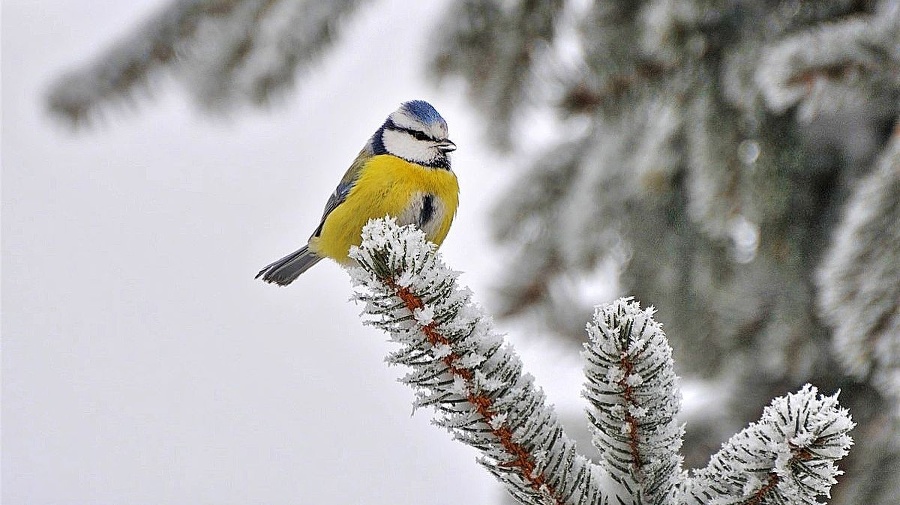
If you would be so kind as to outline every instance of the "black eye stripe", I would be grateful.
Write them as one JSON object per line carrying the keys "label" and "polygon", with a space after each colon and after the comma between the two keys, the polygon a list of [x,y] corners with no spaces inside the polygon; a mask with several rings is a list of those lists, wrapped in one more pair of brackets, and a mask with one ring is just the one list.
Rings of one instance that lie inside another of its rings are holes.
{"label": "black eye stripe", "polygon": [[422,132],[410,130],[408,130],[411,135],[418,140],[426,141],[430,140],[434,140],[432,137]]}
{"label": "black eye stripe", "polygon": [[412,136],[418,140],[425,141],[436,141],[437,139],[425,133],[420,131],[402,127],[391,121],[388,125],[389,129],[397,131],[404,132]]}

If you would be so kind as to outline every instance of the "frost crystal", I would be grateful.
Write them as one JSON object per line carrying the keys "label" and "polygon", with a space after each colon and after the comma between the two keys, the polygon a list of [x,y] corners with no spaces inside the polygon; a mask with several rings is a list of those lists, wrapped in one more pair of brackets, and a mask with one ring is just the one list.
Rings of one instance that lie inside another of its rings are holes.
{"label": "frost crystal", "polygon": [[416,320],[420,325],[427,326],[433,322],[434,315],[434,311],[432,307],[426,305],[421,308],[414,309],[413,314]]}

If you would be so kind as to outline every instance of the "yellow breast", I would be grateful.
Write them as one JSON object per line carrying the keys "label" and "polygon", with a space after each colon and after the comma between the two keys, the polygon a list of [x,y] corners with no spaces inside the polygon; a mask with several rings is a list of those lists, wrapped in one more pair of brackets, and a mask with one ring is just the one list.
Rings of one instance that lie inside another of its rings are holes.
{"label": "yellow breast", "polygon": [[446,237],[458,206],[458,184],[455,174],[449,170],[425,167],[411,163],[391,155],[378,155],[370,159],[361,170],[358,179],[345,200],[325,218],[320,236],[310,239],[309,248],[318,255],[331,258],[341,263],[349,263],[348,252],[351,245],[359,245],[361,241],[361,230],[369,219],[383,217],[387,215],[397,218],[400,224],[423,224],[418,221],[424,196],[430,195],[430,219],[421,227],[429,240],[440,246]]}

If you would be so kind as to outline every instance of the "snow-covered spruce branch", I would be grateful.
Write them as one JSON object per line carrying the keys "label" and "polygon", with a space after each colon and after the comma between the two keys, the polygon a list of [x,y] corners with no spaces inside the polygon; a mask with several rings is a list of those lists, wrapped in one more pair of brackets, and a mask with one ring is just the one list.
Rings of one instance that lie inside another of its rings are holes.
{"label": "snow-covered spruce branch", "polygon": [[[845,213],[835,231],[832,244],[819,267],[817,278],[820,311],[823,319],[834,328],[833,344],[836,355],[849,373],[861,379],[868,378],[886,396],[900,400],[900,261],[900,183],[900,129],[890,140],[871,171],[861,179],[853,191],[845,208]],[[900,419],[900,401],[895,401],[893,414]]]}
{"label": "snow-covered spruce branch", "polygon": [[819,504],[818,496],[830,496],[830,489],[840,472],[834,463],[846,455],[852,442],[848,432],[855,426],[848,412],[837,404],[837,395],[827,397],[817,396],[817,389],[807,384],[799,392],[775,399],[764,411],[760,420],[732,437],[712,458],[708,466],[694,475],[685,488],[684,503],[703,505],[734,504]]}
{"label": "snow-covered spruce branch", "polygon": [[680,449],[684,430],[674,419],[680,407],[680,393],[677,388],[671,352],[660,325],[652,317],[654,310],[650,308],[642,310],[638,303],[628,298],[623,298],[596,309],[593,320],[587,327],[590,339],[583,354],[586,361],[585,373],[588,379],[584,393],[593,408],[587,412],[595,433],[593,441],[603,457],[603,465],[614,479],[625,487],[636,503],[670,503],[677,483],[682,480]]}
{"label": "snow-covered spruce branch", "polygon": [[309,2],[301,0],[172,0],[130,35],[114,44],[93,61],[59,77],[48,92],[47,102],[50,112],[59,118],[74,125],[90,122],[107,106],[132,104],[141,90],[151,97],[151,87],[163,72],[180,78],[199,104],[208,110],[227,110],[243,103],[267,104],[273,96],[291,87],[298,72],[314,63],[336,38],[341,20],[354,12],[362,0],[345,0],[325,2]]}
{"label": "snow-covered spruce branch", "polygon": [[76,125],[88,121],[99,104],[118,101],[128,103],[136,89],[144,88],[153,73],[174,63],[186,42],[196,32],[200,19],[224,16],[236,10],[241,2],[237,0],[185,0],[173,2],[138,29],[134,33],[111,48],[93,62],[59,77],[49,90],[47,102],[51,113]]}
{"label": "snow-covered spruce branch", "polygon": [[594,441],[604,458],[598,467],[577,452],[574,443],[564,433],[554,413],[512,349],[494,332],[490,318],[471,301],[470,291],[457,285],[455,272],[448,269],[419,229],[398,226],[393,219],[378,219],[364,227],[362,244],[350,253],[359,265],[350,269],[358,300],[364,302],[369,324],[384,330],[402,347],[388,356],[388,363],[408,365],[413,370],[401,380],[417,390],[415,407],[433,406],[439,414],[436,423],[482,453],[479,460],[521,503],[532,504],[813,503],[827,495],[839,472],[834,463],[848,452],[853,424],[847,412],[839,408],[836,397],[819,397],[815,388],[806,385],[800,392],[776,399],[760,420],[733,437],[704,469],[689,477],[681,469],[682,429],[674,419],[681,405],[669,345],[652,311],[627,298],[599,307],[588,327],[590,340],[585,349],[587,384],[584,394],[593,408],[587,413],[595,429]]}
{"label": "snow-covered spruce branch", "polygon": [[853,16],[839,22],[819,25],[814,28],[783,38],[765,48],[756,68],[755,81],[772,111],[781,112],[798,103],[800,116],[809,120],[820,112],[830,112],[844,107],[872,103],[891,96],[898,85],[898,68],[900,57],[895,41],[900,32],[900,20],[896,13],[896,4],[882,2],[870,16]]}
{"label": "snow-covered spruce branch", "polygon": [[546,404],[543,392],[534,387],[531,376],[522,373],[521,360],[493,329],[491,321],[470,299],[470,292],[457,286],[455,274],[439,261],[433,244],[426,242],[423,233],[411,227],[401,228],[392,220],[375,220],[364,227],[362,245],[350,254],[360,265],[350,271],[358,292],[355,297],[365,303],[365,312],[372,316],[369,323],[388,332],[401,349],[388,355],[388,363],[406,365],[414,370],[401,380],[417,390],[416,407],[434,406],[439,414],[436,424],[445,427],[459,440],[481,451],[479,462],[495,475],[520,502],[530,504],[587,504],[606,503],[600,492],[600,469],[576,452],[575,443],[566,436],[553,410]]}

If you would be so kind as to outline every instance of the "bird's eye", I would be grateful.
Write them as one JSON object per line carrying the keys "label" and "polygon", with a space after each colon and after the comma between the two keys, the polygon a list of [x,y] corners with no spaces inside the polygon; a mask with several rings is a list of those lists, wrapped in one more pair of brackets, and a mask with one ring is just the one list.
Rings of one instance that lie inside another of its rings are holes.
{"label": "bird's eye", "polygon": [[416,139],[422,141],[429,141],[433,140],[430,136],[422,132],[413,130],[410,130],[409,133]]}

